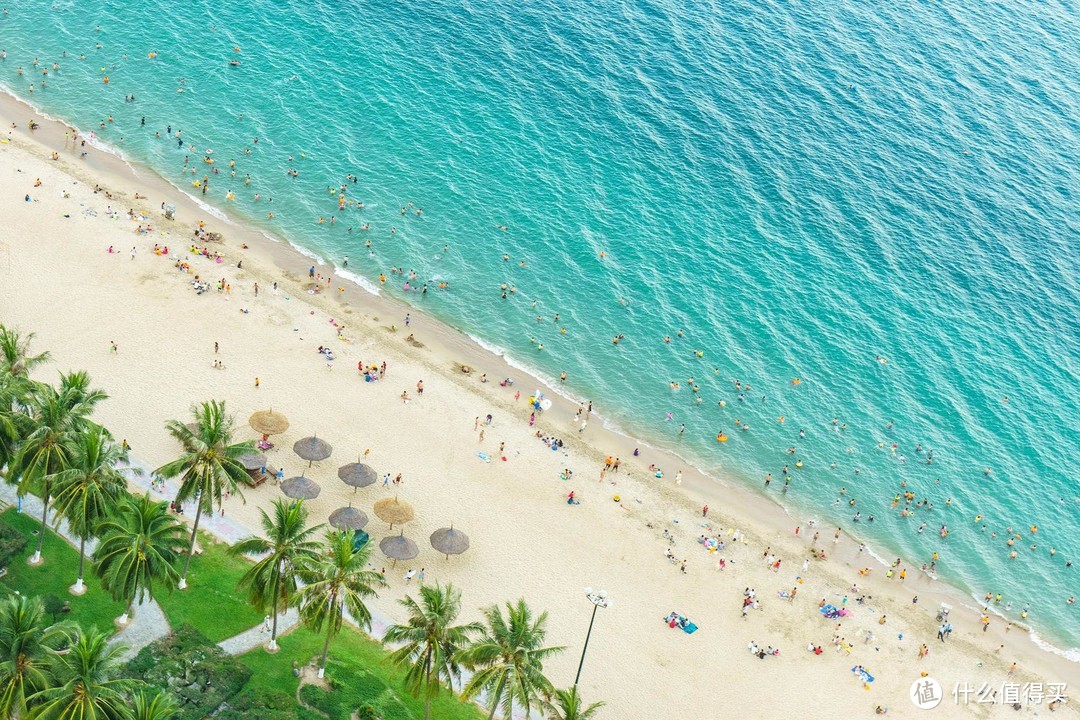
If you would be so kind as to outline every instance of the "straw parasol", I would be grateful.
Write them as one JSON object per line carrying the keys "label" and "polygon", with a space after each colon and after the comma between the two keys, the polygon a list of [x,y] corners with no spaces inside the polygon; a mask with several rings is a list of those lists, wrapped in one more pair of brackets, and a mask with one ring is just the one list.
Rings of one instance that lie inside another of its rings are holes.
{"label": "straw parasol", "polygon": [[360,462],[346,464],[338,469],[338,478],[355,489],[365,487],[374,484],[377,480],[377,474],[375,470],[369,466]]}
{"label": "straw parasol", "polygon": [[296,499],[312,499],[317,498],[321,491],[321,487],[313,481],[302,476],[285,479],[280,486],[282,491],[286,496]]}
{"label": "straw parasol", "polygon": [[356,530],[361,529],[367,524],[368,520],[367,515],[358,509],[349,506],[340,508],[331,513],[329,517],[329,524],[333,527],[340,530]]}
{"label": "straw parasol", "polygon": [[245,453],[237,459],[243,465],[245,469],[250,471],[260,469],[265,467],[267,458],[264,454],[252,451]]}
{"label": "straw parasol", "polygon": [[394,497],[380,500],[374,504],[374,513],[382,520],[389,523],[391,530],[394,524],[402,524],[412,520],[414,517],[414,511],[411,505]]}
{"label": "straw parasol", "polygon": [[430,542],[433,548],[443,554],[448,558],[451,553],[457,555],[466,551],[470,546],[470,542],[468,536],[456,529],[452,527],[436,530],[430,537]]}
{"label": "straw parasol", "polygon": [[289,428],[289,422],[285,416],[270,409],[271,410],[258,411],[252,414],[249,419],[249,425],[256,431],[260,433],[270,435],[283,433]]}
{"label": "straw parasol", "polygon": [[313,435],[313,436],[301,439],[294,444],[293,448],[295,453],[301,458],[309,461],[309,468],[313,461],[326,459],[332,454],[332,448],[329,443],[320,439]]}
{"label": "straw parasol", "polygon": [[418,545],[410,539],[404,538],[403,533],[398,536],[390,536],[383,539],[380,543],[380,548],[385,555],[393,560],[395,565],[398,560],[408,560],[416,557],[419,553]]}

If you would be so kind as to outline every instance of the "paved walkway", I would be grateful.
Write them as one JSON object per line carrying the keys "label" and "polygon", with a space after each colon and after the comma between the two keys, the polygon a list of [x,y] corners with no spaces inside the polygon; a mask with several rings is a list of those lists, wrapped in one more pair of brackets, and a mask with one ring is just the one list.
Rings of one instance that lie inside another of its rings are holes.
{"label": "paved walkway", "polygon": [[[261,624],[220,642],[217,645],[230,655],[238,655],[266,644],[270,638],[271,631],[267,629],[265,624]],[[299,625],[300,620],[298,610],[293,608],[278,617],[278,637]]]}
{"label": "paved walkway", "polygon": [[135,609],[127,626],[110,640],[111,644],[119,643],[125,646],[125,650],[120,657],[121,661],[126,662],[136,656],[140,650],[151,643],[166,636],[171,629],[164,613],[156,601],[148,598],[146,602],[136,605]]}
{"label": "paved walkway", "polygon": [[[231,518],[204,512],[200,520],[200,530],[204,530],[231,545],[252,536],[253,533]],[[163,500],[173,500],[180,487],[178,480],[166,480],[164,490],[151,488],[153,475],[152,468],[141,461],[134,455],[129,455],[129,466],[143,470],[143,475],[129,475],[129,484],[138,488],[142,491],[149,491],[153,497]],[[194,512],[182,515],[180,519],[189,524],[194,521]]]}

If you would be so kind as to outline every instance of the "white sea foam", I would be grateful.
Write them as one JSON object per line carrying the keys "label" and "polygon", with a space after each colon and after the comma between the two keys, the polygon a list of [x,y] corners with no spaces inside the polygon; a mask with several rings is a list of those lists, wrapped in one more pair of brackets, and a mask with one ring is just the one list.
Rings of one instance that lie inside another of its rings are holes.
{"label": "white sea foam", "polygon": [[306,257],[313,260],[320,265],[325,264],[326,260],[313,251],[295,243],[291,240],[287,240],[288,244],[296,251]]}
{"label": "white sea foam", "polygon": [[1060,656],[1072,662],[1080,663],[1080,648],[1063,649],[1056,646],[1043,639],[1037,632],[1025,623],[1012,620],[993,604],[987,605],[983,599],[972,592],[971,597],[978,603],[978,607],[965,606],[978,613],[982,613],[984,609],[988,613],[1027,630],[1030,638],[1037,646],[1044,650]]}
{"label": "white sea foam", "polygon": [[335,268],[334,272],[335,276],[345,279],[355,284],[370,294],[377,296],[381,295],[381,291],[376,285],[366,278],[342,268]]}
{"label": "white sea foam", "polygon": [[501,347],[488,342],[472,334],[467,334],[470,339],[483,349],[501,358],[512,367],[528,374],[540,381],[548,391],[576,403],[584,402],[581,398],[575,397],[564,389],[560,389],[558,379],[549,376],[511,357],[505,349]]}
{"label": "white sea foam", "polygon": [[1046,651],[1060,656],[1072,662],[1080,663],[1080,648],[1061,649],[1042,639],[1042,638],[1035,630],[1029,630],[1029,636],[1034,643],[1042,649]]}

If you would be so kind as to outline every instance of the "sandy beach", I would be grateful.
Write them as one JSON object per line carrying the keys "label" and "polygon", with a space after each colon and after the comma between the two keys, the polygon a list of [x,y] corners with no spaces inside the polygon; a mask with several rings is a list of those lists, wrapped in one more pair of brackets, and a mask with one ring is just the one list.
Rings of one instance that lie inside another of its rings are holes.
{"label": "sandy beach", "polygon": [[[1080,684],[1080,666],[1036,647],[1025,631],[994,616],[986,633],[971,599],[918,572],[919,560],[903,558],[906,580],[886,579],[887,568],[846,535],[785,513],[779,506],[722,478],[701,477],[677,459],[636,444],[592,421],[582,433],[573,421],[577,405],[548,392],[555,405],[531,425],[526,400],[540,385],[456,332],[391,299],[370,295],[336,277],[308,279],[309,259],[262,234],[213,217],[147,169],[132,169],[114,155],[65,140],[66,127],[37,117],[41,129],[28,132],[31,109],[6,96],[0,98],[0,210],[9,230],[0,242],[0,322],[37,333],[36,347],[55,356],[39,379],[53,380],[57,370],[85,369],[110,396],[95,418],[129,443],[137,460],[153,468],[179,451],[163,428],[167,419],[188,417],[192,402],[222,398],[236,418],[239,436],[257,438],[245,422],[252,412],[270,407],[287,415],[291,426],[269,454],[271,469],[315,479],[323,493],[307,504],[317,520],[353,500],[353,491],[337,480],[336,467],[359,458],[401,482],[358,490],[354,503],[369,514],[375,500],[396,495],[414,505],[417,517],[403,529],[422,549],[416,560],[386,566],[390,587],[372,604],[381,614],[398,619],[406,570],[423,568],[426,580],[461,587],[470,621],[482,606],[520,597],[550,614],[550,641],[568,648],[546,670],[559,687],[572,685],[592,608],[582,588],[605,588],[615,602],[596,619],[580,683],[585,698],[607,702],[602,718],[865,717],[887,705],[889,717],[922,715],[909,698],[910,686],[925,672],[945,689],[936,717],[987,717],[993,709],[974,693],[955,701],[953,688],[990,686],[1000,703],[1010,684]],[[272,481],[226,501],[223,512],[255,530],[259,511],[281,493]],[[450,524],[470,535],[472,548],[448,560],[429,547],[428,535]],[[332,444],[333,456],[309,469],[290,450],[294,441],[314,433]],[[953,605],[949,641],[938,641],[935,613],[942,601]],[[699,631],[689,635],[662,622],[672,610],[692,619]],[[384,379],[369,384],[356,369],[359,362],[388,366]],[[821,600],[851,612],[839,622],[818,613]],[[192,238],[200,221],[224,238],[204,244]],[[749,644],[780,649],[779,656],[758,658],[748,650]],[[1026,704],[1020,716],[1048,715],[1044,701]],[[391,531],[374,516],[367,528],[377,541]],[[760,607],[743,614],[744,591],[750,587]],[[1076,703],[1059,707],[1053,717],[1078,717]],[[621,458],[620,470],[601,473],[607,455]],[[697,541],[703,535],[726,544],[712,553]],[[851,671],[860,664],[876,679],[867,686]],[[813,534],[828,558],[809,560]],[[193,242],[222,257],[220,261],[190,252]],[[176,205],[175,221],[163,218],[162,203]],[[196,275],[211,288],[199,295],[191,284]],[[535,435],[563,440],[555,452]],[[513,375],[515,387],[500,387],[498,380]],[[663,480],[648,469],[653,463],[665,469]],[[330,348],[332,363],[316,350]]]}

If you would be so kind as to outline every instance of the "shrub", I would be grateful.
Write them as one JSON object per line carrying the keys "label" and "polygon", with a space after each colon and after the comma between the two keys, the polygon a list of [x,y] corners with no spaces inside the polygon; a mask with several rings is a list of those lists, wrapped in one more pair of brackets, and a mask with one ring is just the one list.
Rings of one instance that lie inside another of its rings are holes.
{"label": "shrub", "polygon": [[298,717],[295,699],[285,692],[274,690],[267,690],[257,691],[249,689],[242,692],[226,702],[215,716],[215,720],[294,720]]}
{"label": "shrub", "polygon": [[126,674],[144,681],[153,687],[171,693],[181,706],[178,720],[201,720],[238,693],[251,677],[251,670],[226,653],[193,628],[185,625],[176,629],[170,635],[147,646],[127,665]]}
{"label": "shrub", "polygon": [[0,568],[6,567],[10,560],[21,553],[27,545],[28,539],[23,533],[17,530],[6,523],[0,522]]}
{"label": "shrub", "polygon": [[382,720],[380,716],[374,707],[370,705],[362,705],[357,711],[357,720]]}

